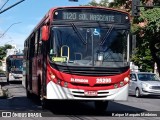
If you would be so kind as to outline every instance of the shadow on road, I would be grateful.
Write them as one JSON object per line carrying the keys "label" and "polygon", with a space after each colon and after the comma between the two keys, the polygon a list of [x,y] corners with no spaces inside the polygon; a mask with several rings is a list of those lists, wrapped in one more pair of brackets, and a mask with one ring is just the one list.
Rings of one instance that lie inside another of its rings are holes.
{"label": "shadow on road", "polygon": [[32,103],[33,102],[25,97],[12,97],[14,98],[0,99],[0,110],[5,110],[3,111],[8,110],[15,111],[19,110],[17,111],[22,111],[37,110],[41,110],[41,107],[36,105]]}
{"label": "shadow on road", "polygon": [[[140,96],[142,97],[136,99],[138,99],[142,98],[146,99],[150,98],[148,99],[160,99],[160,95],[147,95],[145,96]],[[130,95],[128,96],[136,98],[135,96],[136,95]]]}
{"label": "shadow on road", "polygon": [[42,110],[42,107],[36,102],[27,98],[25,96],[23,97],[16,97],[5,99],[0,99],[0,110],[7,111],[18,111],[35,112],[35,111],[44,113],[44,116],[48,117],[49,116],[70,116],[74,116],[78,115],[83,116],[111,116],[113,112],[114,113],[126,113],[124,112],[131,113],[138,113],[145,112],[146,110],[134,107],[129,106],[114,102],[110,101],[108,106],[107,110],[103,112],[97,111],[95,110],[93,102],[88,102],[70,101],[49,101],[48,106],[49,107],[45,110]]}
{"label": "shadow on road", "polygon": [[110,116],[113,112],[116,113],[126,113],[124,112],[131,113],[138,113],[145,112],[146,110],[133,107],[129,106],[114,102],[109,102],[109,105],[107,110],[103,112],[97,111],[95,110],[93,102],[89,102],[85,103],[86,102],[72,101],[53,101],[51,102],[50,100],[49,107],[48,109],[54,114],[57,115],[74,115],[91,116]]}
{"label": "shadow on road", "polygon": [[124,105],[123,103],[119,103],[111,101],[109,103],[107,110],[103,112],[97,111],[96,112],[94,104],[93,102],[89,102],[71,101],[66,101],[62,100],[58,101],[53,101],[53,100],[48,102],[48,107],[46,110],[42,110],[42,108],[36,100],[35,98],[32,98],[32,100],[28,99],[26,96],[25,90],[22,85],[13,85],[9,84],[11,85],[4,86],[4,88],[8,89],[9,93],[10,93],[10,97],[6,99],[0,99],[0,110],[6,111],[4,110],[21,111],[27,111],[25,112],[34,111],[38,111],[42,112],[51,113],[50,115],[57,116],[71,115],[76,116],[76,115],[89,116],[110,116],[113,112],[116,113],[125,113],[123,112],[132,113],[138,113],[145,112],[146,110],[130,106],[131,105]]}

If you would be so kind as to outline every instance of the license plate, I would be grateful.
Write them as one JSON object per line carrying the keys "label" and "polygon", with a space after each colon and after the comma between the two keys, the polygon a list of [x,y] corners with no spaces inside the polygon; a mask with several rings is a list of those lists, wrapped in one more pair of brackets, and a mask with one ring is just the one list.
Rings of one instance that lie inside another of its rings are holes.
{"label": "license plate", "polygon": [[85,96],[97,96],[97,91],[86,91],[84,92]]}

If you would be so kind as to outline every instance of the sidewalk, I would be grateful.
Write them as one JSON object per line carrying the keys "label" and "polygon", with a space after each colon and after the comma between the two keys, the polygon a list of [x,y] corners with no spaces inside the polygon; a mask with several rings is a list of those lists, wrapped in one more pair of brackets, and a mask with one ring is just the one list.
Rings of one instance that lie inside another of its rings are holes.
{"label": "sidewalk", "polygon": [[42,107],[36,104],[31,100],[26,97],[26,92],[24,87],[20,84],[10,84],[3,86],[2,84],[1,87],[2,92],[4,90],[5,92],[5,90],[7,91],[7,95],[5,99],[5,97],[2,98],[1,96],[0,101],[0,111],[6,111],[4,110],[13,111],[17,111],[15,110],[22,111],[34,111],[43,109],[41,108]]}
{"label": "sidewalk", "polygon": [[4,96],[3,95],[3,93],[1,85],[0,86],[0,97]]}
{"label": "sidewalk", "polygon": [[8,97],[26,97],[26,93],[25,89],[22,85],[18,85],[11,84],[7,85],[6,85],[2,87],[3,92],[4,91],[5,91],[9,92],[7,93]]}

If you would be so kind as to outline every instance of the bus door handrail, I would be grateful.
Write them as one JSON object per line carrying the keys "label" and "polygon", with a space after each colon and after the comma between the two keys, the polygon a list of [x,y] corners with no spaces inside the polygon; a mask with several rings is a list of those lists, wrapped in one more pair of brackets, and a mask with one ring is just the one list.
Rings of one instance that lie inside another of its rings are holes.
{"label": "bus door handrail", "polygon": [[[69,57],[70,50],[69,46],[65,45],[64,44],[61,48],[61,57],[67,57],[67,61],[68,63],[69,59],[70,55]],[[63,56],[63,48],[66,47],[67,47],[68,53],[68,55],[67,56]]]}

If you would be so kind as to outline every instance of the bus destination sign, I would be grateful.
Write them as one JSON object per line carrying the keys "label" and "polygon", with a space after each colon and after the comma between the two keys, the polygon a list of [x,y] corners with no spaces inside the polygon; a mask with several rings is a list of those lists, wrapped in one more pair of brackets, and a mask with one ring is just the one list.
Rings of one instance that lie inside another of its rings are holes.
{"label": "bus destination sign", "polygon": [[113,15],[108,15],[98,14],[88,13],[84,13],[70,12],[63,12],[63,16],[62,19],[67,20],[77,20],[82,21],[80,20],[91,21],[104,21],[111,22],[115,22],[115,16]]}
{"label": "bus destination sign", "polygon": [[72,9],[67,10],[63,9],[65,10],[59,9],[61,10],[56,10],[54,13],[53,18],[54,16],[54,20],[65,20],[82,21],[97,21],[101,22],[118,23],[124,23],[130,21],[127,19],[129,19],[127,14],[118,12],[119,11],[115,11],[109,10],[111,11],[103,10],[95,10],[81,9],[83,10],[79,9],[78,10]]}
{"label": "bus destination sign", "polygon": [[23,59],[23,56],[21,55],[11,55],[10,58],[17,59],[15,58],[19,59]]}

